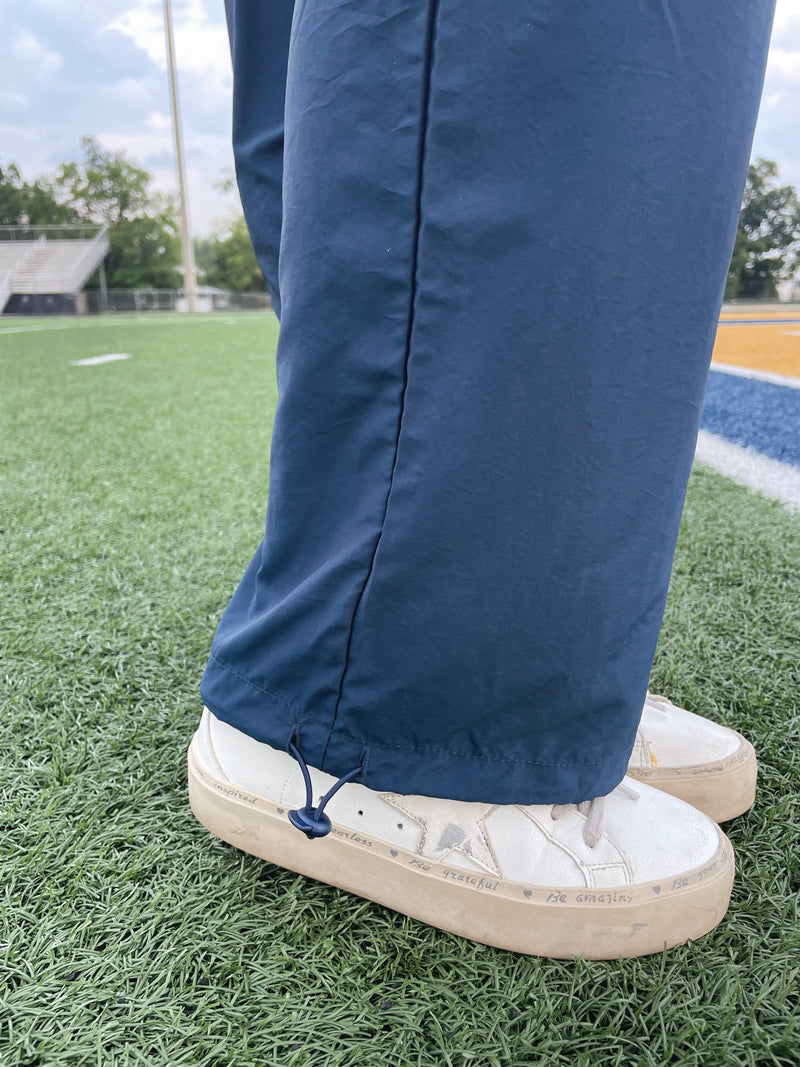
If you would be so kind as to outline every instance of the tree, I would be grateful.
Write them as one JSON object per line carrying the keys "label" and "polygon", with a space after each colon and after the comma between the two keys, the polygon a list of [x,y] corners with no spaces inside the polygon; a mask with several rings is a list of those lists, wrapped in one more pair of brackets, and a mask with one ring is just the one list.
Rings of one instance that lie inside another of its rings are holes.
{"label": "tree", "polygon": [[85,137],[80,140],[84,155],[81,161],[61,164],[52,180],[52,189],[60,204],[69,206],[79,221],[107,225],[109,229],[110,251],[105,264],[109,288],[177,287],[182,283],[177,268],[180,261],[180,245],[177,213],[171,200],[163,194],[151,191],[152,176],[121,152],[105,151],[95,138]]}
{"label": "tree", "polygon": [[78,219],[74,208],[67,204],[59,203],[47,178],[35,180],[31,183],[24,181],[18,166],[14,162],[4,167],[0,164],[0,226],[24,226],[55,225],[74,222]]}
{"label": "tree", "polygon": [[70,203],[84,221],[108,225],[111,229],[123,221],[139,217],[154,206],[160,209],[167,205],[166,197],[150,193],[151,174],[128,159],[124,152],[105,151],[94,137],[82,137],[83,161],[63,163],[59,167],[53,181],[63,200]]}
{"label": "tree", "polygon": [[777,282],[791,274],[798,264],[798,249],[800,245],[800,207],[795,189],[790,185],[777,186],[778,168],[775,162],[759,157],[749,168],[737,233],[725,291],[725,299],[744,298],[768,299],[777,296]]}
{"label": "tree", "polygon": [[180,260],[180,242],[176,224],[161,215],[143,215],[128,219],[124,219],[109,231],[110,250],[106,260],[107,283],[109,288],[132,289],[147,287],[168,289],[179,288],[182,284],[182,278],[176,267]]}
{"label": "tree", "polygon": [[95,138],[85,137],[81,140],[83,159],[61,164],[54,175],[41,177],[30,183],[24,181],[18,167],[13,163],[0,168],[0,225],[56,225],[68,223],[85,223],[109,226],[110,249],[105,265],[109,288],[175,288],[181,286],[179,229],[176,210],[170,198],[151,190],[152,176],[124,153],[106,151]]}
{"label": "tree", "polygon": [[237,292],[264,291],[264,279],[258,266],[249,233],[243,216],[239,212],[218,225],[210,237],[198,240],[195,245],[197,266],[204,284]]}

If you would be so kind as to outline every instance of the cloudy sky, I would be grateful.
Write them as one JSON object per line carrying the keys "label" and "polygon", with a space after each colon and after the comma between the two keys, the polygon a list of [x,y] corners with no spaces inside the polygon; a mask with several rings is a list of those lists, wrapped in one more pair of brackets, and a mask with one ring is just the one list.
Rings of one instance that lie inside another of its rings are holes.
{"label": "cloudy sky", "polygon": [[[110,149],[123,149],[154,174],[158,186],[167,192],[175,189],[161,0],[0,0],[0,162],[16,161],[29,179],[79,155],[79,137],[92,134]],[[229,211],[234,201],[213,187],[233,172],[230,138],[231,72],[222,0],[172,0],[193,228],[196,233],[208,232],[214,219]],[[777,0],[776,20],[754,152],[779,161],[782,177],[800,189],[800,0]]]}

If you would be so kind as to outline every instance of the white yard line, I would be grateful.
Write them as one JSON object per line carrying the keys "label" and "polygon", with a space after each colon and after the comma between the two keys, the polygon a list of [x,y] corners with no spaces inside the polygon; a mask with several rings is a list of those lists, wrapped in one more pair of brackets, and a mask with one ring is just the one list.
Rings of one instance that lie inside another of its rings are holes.
{"label": "white yard line", "polygon": [[86,366],[102,364],[115,361],[124,360],[129,358],[129,354],[123,353],[111,353],[83,359],[75,361],[71,361],[71,366]]}
{"label": "white yard line", "polygon": [[[34,331],[66,330],[90,328],[115,328],[127,326],[154,326],[180,324],[195,324],[212,322],[234,324],[234,320],[223,320],[215,313],[210,312],[191,315],[180,313],[164,313],[164,318],[157,312],[143,312],[137,317],[120,313],[120,317],[76,317],[75,321],[54,325],[45,324],[16,327],[5,327],[0,324],[0,334]],[[259,311],[236,312],[236,321],[242,319],[273,318],[275,313],[265,310]]]}
{"label": "white yard line", "polygon": [[752,449],[733,444],[714,434],[701,430],[698,437],[695,461],[712,468],[745,486],[782,503],[792,512],[800,512],[800,470],[763,455]]}
{"label": "white yard line", "polygon": [[763,381],[795,389],[800,389],[800,379],[762,371],[754,370],[744,367],[713,362],[710,370],[721,372],[725,374]]}

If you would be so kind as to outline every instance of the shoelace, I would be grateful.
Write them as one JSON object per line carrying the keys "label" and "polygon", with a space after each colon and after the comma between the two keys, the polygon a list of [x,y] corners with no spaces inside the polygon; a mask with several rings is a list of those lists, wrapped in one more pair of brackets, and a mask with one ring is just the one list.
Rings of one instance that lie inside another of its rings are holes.
{"label": "shoelace", "polygon": [[297,761],[303,774],[306,792],[305,805],[301,808],[289,811],[288,817],[293,826],[305,833],[309,840],[325,836],[332,830],[332,823],[323,810],[334,794],[345,784],[362,773],[363,764],[340,778],[321,799],[317,806],[313,808],[313,788],[308,767],[294,743],[290,741],[287,749]]}
{"label": "shoelace", "polygon": [[[577,812],[585,816],[585,821],[583,829],[583,839],[589,848],[594,848],[598,843],[602,835],[605,797],[600,797],[577,804],[566,804],[552,805],[551,816],[555,822]],[[618,791],[629,798],[635,800],[639,800],[639,794],[623,782],[611,792]]]}

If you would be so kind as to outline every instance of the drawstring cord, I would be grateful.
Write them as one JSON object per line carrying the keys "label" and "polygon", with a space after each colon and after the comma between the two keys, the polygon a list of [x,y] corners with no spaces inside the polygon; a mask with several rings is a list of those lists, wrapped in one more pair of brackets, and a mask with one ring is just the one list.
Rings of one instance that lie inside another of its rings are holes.
{"label": "drawstring cord", "polygon": [[316,808],[313,807],[313,789],[308,766],[291,739],[288,745],[289,751],[299,764],[305,782],[306,798],[305,805],[301,808],[289,811],[288,817],[293,826],[305,833],[309,840],[325,836],[332,830],[332,823],[323,810],[328,802],[339,789],[349,781],[360,775],[363,769],[363,763],[339,779],[322,798]]}

